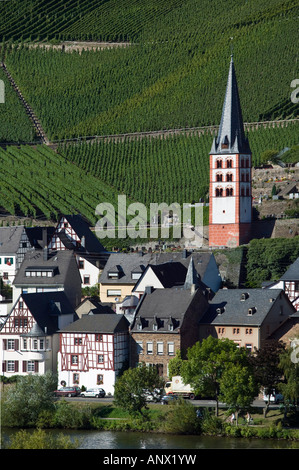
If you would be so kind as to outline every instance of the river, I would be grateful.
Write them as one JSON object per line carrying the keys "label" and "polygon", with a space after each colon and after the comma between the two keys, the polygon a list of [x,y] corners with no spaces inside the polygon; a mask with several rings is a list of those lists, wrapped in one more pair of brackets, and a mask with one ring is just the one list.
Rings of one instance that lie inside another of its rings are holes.
{"label": "river", "polygon": [[[227,437],[218,437],[187,435],[180,435],[114,431],[68,430],[62,432],[66,435],[70,435],[71,439],[78,439],[79,443],[79,449],[107,449],[111,450],[120,449],[142,449],[165,450],[192,449],[196,450],[205,449],[286,449],[290,448],[295,449],[299,449],[299,442],[293,442],[286,440],[264,439],[231,438]],[[2,430],[4,441],[17,430],[8,430]],[[50,430],[47,432],[60,434],[61,430]]]}

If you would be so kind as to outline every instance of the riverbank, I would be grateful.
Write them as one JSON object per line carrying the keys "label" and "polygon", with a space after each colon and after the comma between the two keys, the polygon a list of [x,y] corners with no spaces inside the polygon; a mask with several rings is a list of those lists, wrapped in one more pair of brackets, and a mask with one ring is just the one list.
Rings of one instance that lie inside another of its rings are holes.
{"label": "riverbank", "polygon": [[[56,413],[49,412],[42,413],[37,422],[33,428],[41,429],[63,433],[84,431],[101,432],[123,432],[131,434],[142,433],[146,436],[160,434],[162,438],[170,435],[227,438],[240,439],[238,438],[270,440],[286,440],[299,448],[299,437],[298,412],[289,413],[285,419],[283,409],[270,410],[264,419],[262,409],[252,409],[251,416],[252,420],[249,425],[244,416],[239,416],[238,423],[229,421],[229,410],[223,409],[219,411],[219,416],[215,416],[214,409],[201,409],[201,418],[196,415],[197,408],[186,401],[180,404],[163,406],[159,404],[150,404],[143,416],[132,418],[125,412],[111,403],[107,404],[68,402],[60,399],[57,403]],[[10,448],[11,443],[6,441],[2,447]],[[33,433],[33,429],[27,430],[28,436]],[[26,436],[23,432],[22,437],[25,444]],[[13,435],[18,432],[14,429]]]}

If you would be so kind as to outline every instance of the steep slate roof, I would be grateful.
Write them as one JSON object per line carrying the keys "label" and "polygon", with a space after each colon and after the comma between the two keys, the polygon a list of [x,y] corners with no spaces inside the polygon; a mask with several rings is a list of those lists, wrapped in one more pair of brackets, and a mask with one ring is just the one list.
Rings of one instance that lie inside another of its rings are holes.
{"label": "steep slate roof", "polygon": [[[273,306],[275,302],[283,291],[282,289],[264,289],[221,289],[215,294],[214,298],[210,301],[210,305],[209,309],[200,322],[201,324],[224,325],[245,325],[260,326]],[[252,315],[247,314],[251,308],[256,308]],[[241,300],[242,294],[246,294],[245,300]],[[217,309],[221,309],[221,313],[218,313]]]}
{"label": "steep slate roof", "polygon": [[83,315],[82,318],[70,324],[66,327],[60,330],[60,333],[102,333],[111,334],[128,330],[129,323],[126,319],[124,315],[112,313],[108,314],[104,314],[87,315]]}
{"label": "steep slate roof", "polygon": [[142,332],[153,332],[153,324],[157,323],[158,327],[157,332],[169,332],[168,326],[171,321],[174,328],[172,332],[179,332],[183,322],[185,314],[191,303],[196,299],[196,306],[198,310],[203,309],[203,311],[207,309],[207,302],[201,291],[199,289],[192,294],[189,289],[182,288],[175,288],[157,289],[150,293],[144,295],[139,304],[135,313],[135,317],[131,327],[131,331],[139,331],[137,326],[140,320],[143,326]]}
{"label": "steep slate roof", "polygon": [[45,328],[47,328],[47,334],[52,334],[58,331],[58,317],[72,314],[76,320],[77,316],[67,297],[63,291],[58,292],[36,293],[22,294],[22,298],[37,323],[34,327],[32,331],[21,336],[29,336],[36,335],[39,331],[39,334],[45,333]]}
{"label": "steep slate roof", "polygon": [[286,281],[298,281],[299,279],[299,256],[295,261],[295,262],[291,264],[291,265],[288,269],[283,275],[280,279]]}
{"label": "steep slate roof", "polygon": [[[136,284],[137,281],[131,278],[131,273],[136,271],[139,266],[144,272],[149,263],[154,270],[154,266],[158,267],[155,272],[163,278],[166,284],[166,273],[163,277],[163,270],[173,279],[168,281],[170,286],[174,285],[174,269],[171,274],[171,268],[164,263],[172,263],[178,277],[180,283],[184,283],[191,256],[193,260],[195,268],[200,278],[203,278],[211,258],[214,254],[210,253],[198,252],[194,253],[176,252],[170,252],[168,253],[147,253],[142,255],[138,253],[112,253],[110,256],[100,277],[100,283],[105,284]],[[112,279],[108,278],[108,272],[112,272],[117,269],[122,271],[119,279]],[[185,267],[185,274],[179,265],[180,264]],[[163,263],[164,267],[160,268]]]}
{"label": "steep slate roof", "polygon": [[[39,251],[27,252],[13,283],[15,286],[20,285],[59,285],[63,286],[68,278],[77,276],[81,284],[81,278],[73,252],[69,251],[59,251],[53,255],[49,256],[47,260],[44,260],[43,251]],[[28,277],[25,273],[26,269],[32,269],[33,267],[36,271],[38,268],[43,269],[55,268],[55,275],[52,277]]]}
{"label": "steep slate roof", "polygon": [[65,215],[61,216],[66,219],[72,227],[81,240],[84,235],[85,239],[85,250],[81,250],[89,253],[99,253],[106,252],[106,250],[100,242],[96,235],[92,232],[90,228],[90,224],[79,214],[73,215]]}
{"label": "steep slate roof", "polygon": [[21,238],[24,228],[24,226],[15,226],[13,227],[1,227],[0,230],[0,254],[16,254],[19,248]]}
{"label": "steep slate roof", "polygon": [[46,244],[47,245],[51,238],[55,230],[55,227],[51,226],[47,227],[25,227],[25,231],[32,247],[36,247],[34,248],[39,249],[45,248]]}
{"label": "steep slate roof", "polygon": [[[240,103],[238,88],[234,65],[233,58],[231,55],[230,65],[226,90],[218,136],[214,138],[210,154],[251,153],[248,141],[245,137],[242,114]],[[226,144],[227,148],[221,148],[222,144]]]}

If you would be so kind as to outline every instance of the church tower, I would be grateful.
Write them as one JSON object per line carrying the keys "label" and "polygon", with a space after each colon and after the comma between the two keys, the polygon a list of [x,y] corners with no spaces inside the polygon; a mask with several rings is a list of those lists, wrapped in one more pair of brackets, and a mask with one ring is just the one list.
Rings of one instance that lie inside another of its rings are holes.
{"label": "church tower", "polygon": [[252,214],[252,202],[251,183],[252,179],[251,170],[251,153],[248,140],[245,136],[233,57],[231,59],[226,90],[218,136],[214,138],[210,154],[210,180],[209,203],[209,247],[221,246],[234,247],[249,242],[250,237]]}

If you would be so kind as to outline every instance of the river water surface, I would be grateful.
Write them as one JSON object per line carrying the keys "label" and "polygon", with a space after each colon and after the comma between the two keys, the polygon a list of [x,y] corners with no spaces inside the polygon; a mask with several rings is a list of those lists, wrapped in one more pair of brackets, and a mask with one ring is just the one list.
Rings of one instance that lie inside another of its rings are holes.
{"label": "river water surface", "polygon": [[[79,442],[79,449],[108,449],[112,450],[119,449],[148,449],[165,450],[192,449],[196,450],[205,449],[286,449],[290,448],[295,449],[299,449],[299,442],[293,442],[286,440],[233,438],[221,437],[199,436],[146,433],[132,432],[76,430],[77,431],[48,430],[49,433],[69,435],[72,440],[77,439]],[[9,438],[9,435],[13,434],[18,431],[6,429],[2,434],[5,440]]]}

